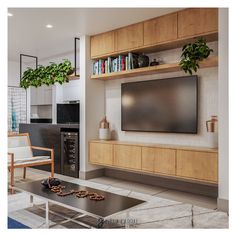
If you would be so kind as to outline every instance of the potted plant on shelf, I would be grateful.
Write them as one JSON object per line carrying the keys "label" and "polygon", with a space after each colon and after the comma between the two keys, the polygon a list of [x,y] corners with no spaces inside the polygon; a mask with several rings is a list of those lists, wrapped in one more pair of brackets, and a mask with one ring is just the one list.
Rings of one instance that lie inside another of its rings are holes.
{"label": "potted plant on shelf", "polygon": [[74,73],[74,69],[72,67],[71,62],[67,59],[66,58],[63,62],[58,64],[54,63],[49,63],[51,64],[45,67],[41,65],[36,68],[37,69],[28,68],[24,73],[21,79],[20,86],[26,89],[30,87],[30,86],[37,87],[41,86],[42,85],[48,85],[46,86],[52,85],[56,83],[62,84],[66,82],[70,82],[68,76]]}
{"label": "potted plant on shelf", "polygon": [[182,49],[181,60],[179,64],[181,68],[185,73],[189,73],[191,76],[194,70],[196,73],[199,67],[199,62],[202,61],[208,57],[213,50],[214,49],[209,48],[207,44],[206,45],[206,40],[202,38],[201,38],[196,41],[197,42],[191,43],[187,43],[189,44],[184,45]]}

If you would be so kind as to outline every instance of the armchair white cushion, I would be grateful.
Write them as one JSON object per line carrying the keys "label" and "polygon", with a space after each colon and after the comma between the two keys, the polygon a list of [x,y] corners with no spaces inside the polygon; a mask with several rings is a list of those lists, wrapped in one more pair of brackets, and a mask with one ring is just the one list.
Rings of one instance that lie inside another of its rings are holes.
{"label": "armchair white cushion", "polygon": [[[11,173],[11,185],[13,188],[14,184],[14,169],[17,168],[24,168],[24,173],[23,177],[25,178],[26,172],[26,167],[28,167],[40,165],[46,165],[50,164],[51,166],[51,175],[53,178],[54,174],[54,150],[49,148],[37,147],[31,146],[31,144],[28,133],[24,133],[26,134],[22,134],[10,135],[8,137],[8,167]],[[32,149],[36,149],[45,151],[50,152],[50,156],[33,156],[33,154]]]}
{"label": "armchair white cushion", "polygon": [[[32,149],[29,142],[30,142],[27,135],[25,136],[9,136],[8,139],[8,153],[13,153],[14,155],[14,163],[15,165],[20,164],[30,164],[36,162],[41,162],[47,160],[51,158],[50,156],[33,156]],[[11,164],[11,158],[8,158],[8,166],[12,165]]]}

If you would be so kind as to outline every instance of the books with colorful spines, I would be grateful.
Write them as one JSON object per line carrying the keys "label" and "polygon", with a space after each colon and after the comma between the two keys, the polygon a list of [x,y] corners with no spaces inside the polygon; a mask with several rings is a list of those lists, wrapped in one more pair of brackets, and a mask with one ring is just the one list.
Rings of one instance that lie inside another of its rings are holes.
{"label": "books with colorful spines", "polygon": [[94,64],[94,74],[97,75],[98,73],[98,62],[97,60]]}
{"label": "books with colorful spines", "polygon": [[122,71],[122,55],[119,55],[118,58],[118,71]]}
{"label": "books with colorful spines", "polygon": [[98,63],[98,74],[100,74],[100,66],[101,60],[99,58]]}
{"label": "books with colorful spines", "polygon": [[95,62],[93,62],[92,69],[93,73],[92,71],[93,75],[95,75]]}
{"label": "books with colorful spines", "polygon": [[105,73],[108,73],[108,62],[109,61],[105,60]]}
{"label": "books with colorful spines", "polygon": [[130,69],[134,69],[138,67],[137,61],[138,59],[138,55],[133,53],[130,53]]}
{"label": "books with colorful spines", "polygon": [[117,71],[119,71],[120,66],[119,55],[117,58]]}
{"label": "books with colorful spines", "polygon": [[98,68],[98,74],[102,74],[102,64],[103,60],[101,59],[99,59]]}
{"label": "books with colorful spines", "polygon": [[128,56],[125,56],[125,70],[128,70]]}
{"label": "books with colorful spines", "polygon": [[105,73],[105,62],[103,60],[102,65],[102,73]]}
{"label": "books with colorful spines", "polygon": [[112,58],[110,57],[107,58],[108,66],[108,73],[111,73],[112,69]]}
{"label": "books with colorful spines", "polygon": [[121,70],[124,71],[125,69],[125,56],[122,56],[121,59]]}
{"label": "books with colorful spines", "polygon": [[115,62],[115,72],[119,71],[118,70],[118,57],[116,57]]}
{"label": "books with colorful spines", "polygon": [[132,69],[131,62],[132,64],[132,53],[128,53],[128,70]]}
{"label": "books with colorful spines", "polygon": [[112,62],[112,66],[113,64],[112,69],[113,67],[112,72],[117,72],[117,63],[118,65],[117,60],[118,62],[117,58],[114,58]]}

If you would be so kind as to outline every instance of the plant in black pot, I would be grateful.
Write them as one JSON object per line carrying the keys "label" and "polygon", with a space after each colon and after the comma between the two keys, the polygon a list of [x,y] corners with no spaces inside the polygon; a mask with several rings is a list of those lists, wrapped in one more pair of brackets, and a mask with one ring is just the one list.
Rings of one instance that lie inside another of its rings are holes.
{"label": "plant in black pot", "polygon": [[41,65],[36,68],[37,69],[28,68],[24,73],[21,79],[20,86],[26,89],[30,87],[30,86],[37,87],[41,86],[42,85],[48,85],[46,86],[52,85],[56,83],[62,84],[69,81],[69,80],[68,76],[72,74],[74,70],[70,61],[66,59],[61,63],[59,64],[53,63],[49,63],[51,64],[45,67]]}
{"label": "plant in black pot", "polygon": [[199,62],[202,61],[208,57],[213,50],[214,49],[209,48],[207,44],[206,45],[206,40],[202,38],[201,38],[196,41],[197,42],[191,43],[187,43],[189,44],[184,45],[182,49],[181,60],[179,64],[181,68],[181,69],[185,71],[185,73],[189,73],[191,76],[194,70],[196,73],[199,67]]}

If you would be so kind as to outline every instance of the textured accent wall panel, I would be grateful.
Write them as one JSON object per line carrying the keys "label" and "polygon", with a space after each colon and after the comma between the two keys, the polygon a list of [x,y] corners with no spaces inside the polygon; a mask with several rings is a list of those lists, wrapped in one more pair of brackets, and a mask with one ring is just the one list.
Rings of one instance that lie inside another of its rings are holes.
{"label": "textured accent wall panel", "polygon": [[12,126],[12,115],[13,111],[15,111],[16,119],[16,127],[15,131],[18,131],[19,129],[19,123],[26,123],[27,113],[26,93],[26,90],[22,88],[17,87],[13,87],[9,86],[8,89],[8,131],[13,131]]}

